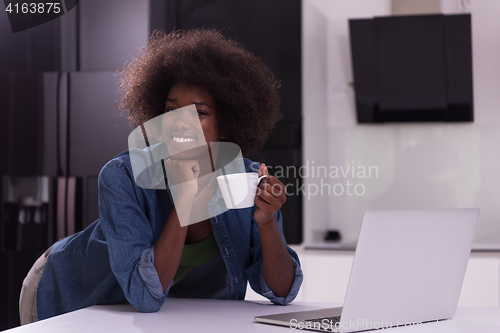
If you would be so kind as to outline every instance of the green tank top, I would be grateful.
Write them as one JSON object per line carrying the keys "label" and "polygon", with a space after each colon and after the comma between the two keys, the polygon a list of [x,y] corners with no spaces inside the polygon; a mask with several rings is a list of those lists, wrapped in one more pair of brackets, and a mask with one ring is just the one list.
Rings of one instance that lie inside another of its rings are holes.
{"label": "green tank top", "polygon": [[183,251],[179,265],[178,269],[174,277],[174,284],[175,284],[184,278],[189,271],[194,268],[205,264],[209,262],[216,257],[219,252],[218,246],[212,231],[212,233],[208,237],[200,242],[194,244],[184,245]]}

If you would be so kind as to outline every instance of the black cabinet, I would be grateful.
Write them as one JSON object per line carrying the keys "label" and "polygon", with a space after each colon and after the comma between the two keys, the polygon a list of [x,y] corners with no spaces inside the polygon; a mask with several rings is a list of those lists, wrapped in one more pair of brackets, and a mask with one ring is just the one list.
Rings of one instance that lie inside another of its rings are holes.
{"label": "black cabinet", "polygon": [[34,250],[20,251],[11,250],[0,252],[0,264],[2,268],[0,271],[0,299],[0,330],[4,330],[10,328],[20,325],[19,314],[19,297],[23,281],[33,264],[44,251],[43,250],[33,251]]}

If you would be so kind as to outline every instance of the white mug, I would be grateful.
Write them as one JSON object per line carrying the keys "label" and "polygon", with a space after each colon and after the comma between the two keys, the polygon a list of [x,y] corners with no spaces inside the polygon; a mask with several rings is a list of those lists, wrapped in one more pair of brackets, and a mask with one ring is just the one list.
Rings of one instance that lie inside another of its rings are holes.
{"label": "white mug", "polygon": [[268,175],[264,175],[259,178],[257,173],[238,173],[232,174],[218,176],[217,179],[225,203],[228,209],[237,209],[253,207],[258,185],[262,178],[268,177]]}

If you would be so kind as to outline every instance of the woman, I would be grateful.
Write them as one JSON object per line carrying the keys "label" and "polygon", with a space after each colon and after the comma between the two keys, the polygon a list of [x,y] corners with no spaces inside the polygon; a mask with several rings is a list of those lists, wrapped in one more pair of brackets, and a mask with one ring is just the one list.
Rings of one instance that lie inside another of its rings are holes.
{"label": "woman", "polygon": [[[158,149],[167,148],[168,156],[163,160],[160,169],[170,185],[175,182],[175,206],[171,190],[141,187],[133,168],[138,163],[131,150],[119,155],[104,166],[99,176],[99,219],[83,231],[55,243],[35,264],[23,283],[20,299],[21,324],[31,322],[96,304],[109,304],[128,300],[138,311],[149,312],[158,311],[168,297],[243,299],[248,281],[253,289],[276,304],[287,304],[295,298],[303,280],[297,253],[286,246],[282,233],[280,206],[286,201],[284,185],[274,177],[263,178],[253,208],[226,211],[181,227],[179,216],[192,215],[198,206],[204,214],[222,199],[210,175],[221,161],[215,142],[230,142],[239,146],[245,156],[261,147],[279,118],[278,85],[273,75],[257,58],[233,41],[226,39],[218,32],[207,30],[188,31],[175,31],[168,35],[156,32],[142,56],[131,63],[124,69],[121,87],[125,93],[120,106],[129,111],[130,120],[143,125],[159,116],[162,120],[162,143],[141,150],[150,154]],[[266,167],[243,159],[244,171],[267,174]],[[180,110],[197,109],[196,126]]]}

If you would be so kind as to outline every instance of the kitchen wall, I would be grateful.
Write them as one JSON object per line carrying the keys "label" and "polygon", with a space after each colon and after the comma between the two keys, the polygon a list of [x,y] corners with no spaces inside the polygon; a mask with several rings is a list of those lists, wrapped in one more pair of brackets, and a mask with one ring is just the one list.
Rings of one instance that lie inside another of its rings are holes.
{"label": "kitchen wall", "polygon": [[474,123],[421,123],[357,124],[356,119],[348,26],[348,19],[391,15],[391,1],[387,0],[303,0],[303,82],[304,164],[309,174],[305,177],[304,200],[305,244],[319,244],[326,229],[339,229],[345,242],[356,241],[364,212],[370,209],[409,209],[478,207],[483,211],[475,238],[476,242],[500,244],[500,176],[498,170],[500,158],[500,64],[498,60],[500,51],[500,24],[496,14],[500,12],[500,2],[495,0],[472,0],[468,2],[449,0],[441,0],[441,11],[446,14],[457,13],[472,13],[472,29],[474,90]]}

